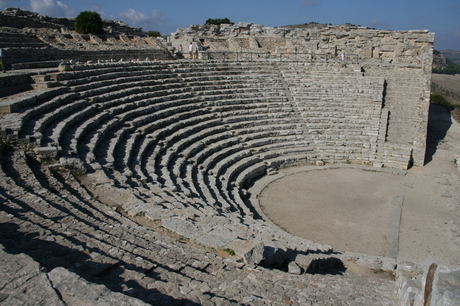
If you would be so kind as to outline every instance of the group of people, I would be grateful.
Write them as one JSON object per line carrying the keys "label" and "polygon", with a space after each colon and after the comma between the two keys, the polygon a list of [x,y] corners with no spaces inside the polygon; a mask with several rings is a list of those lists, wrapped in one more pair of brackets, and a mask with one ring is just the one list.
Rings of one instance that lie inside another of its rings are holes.
{"label": "group of people", "polygon": [[[190,59],[194,58],[193,57],[193,44],[194,43],[190,42],[188,49]],[[183,47],[181,43],[178,49],[177,55],[181,57],[183,57],[184,56],[183,51]]]}

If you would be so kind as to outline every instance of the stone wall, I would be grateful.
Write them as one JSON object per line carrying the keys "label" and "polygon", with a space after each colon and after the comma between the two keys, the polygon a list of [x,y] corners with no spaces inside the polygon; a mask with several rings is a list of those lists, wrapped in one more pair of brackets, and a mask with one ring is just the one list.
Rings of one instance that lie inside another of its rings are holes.
{"label": "stone wall", "polygon": [[171,35],[170,42],[175,45],[179,42],[202,42],[210,51],[217,50],[222,50],[222,41],[229,40],[233,43],[227,45],[227,51],[244,51],[257,49],[268,52],[278,54],[284,52],[293,52],[315,54],[326,54],[337,56],[344,52],[348,57],[365,59],[372,58],[378,58],[404,62],[419,63],[423,65],[431,65],[432,58],[431,51],[434,39],[434,34],[424,30],[398,31],[386,31],[348,25],[335,26],[329,25],[318,25],[312,28],[274,28],[248,23],[239,23],[235,25],[223,25],[219,28],[215,25],[193,25],[185,29],[179,29]]}

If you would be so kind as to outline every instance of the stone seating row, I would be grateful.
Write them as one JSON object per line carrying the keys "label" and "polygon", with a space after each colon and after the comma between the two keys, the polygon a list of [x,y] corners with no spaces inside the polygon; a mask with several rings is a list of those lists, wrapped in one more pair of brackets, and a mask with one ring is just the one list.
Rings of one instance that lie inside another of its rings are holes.
{"label": "stone seating row", "polygon": [[[87,77],[96,80],[112,79],[118,77],[123,77],[135,74],[142,75],[152,74],[158,77],[172,75],[177,76],[177,69],[172,69],[176,66],[167,62],[161,64],[154,62],[107,62],[109,63],[78,65],[72,65],[72,71],[66,71],[50,75],[56,80],[67,86],[76,85],[87,82]],[[202,69],[202,71],[196,71],[195,74],[202,75],[211,72],[215,74],[229,76],[228,72],[232,72],[232,75],[237,75],[246,72],[241,68],[235,68],[235,65],[228,65],[228,69],[224,70],[222,69],[221,64],[215,67],[220,67],[218,70]],[[185,74],[181,77],[190,77],[190,75]],[[182,68],[185,69],[191,70],[192,68]],[[209,63],[205,67],[213,64]],[[193,70],[196,70],[200,68],[193,68]]]}
{"label": "stone seating row", "polygon": [[[226,154],[221,151],[225,151],[225,149],[223,150],[216,150],[217,154],[224,155]],[[234,157],[230,157],[228,161],[226,162],[230,163],[235,161]],[[240,149],[241,151],[241,148],[237,148],[239,149],[231,149],[232,152],[239,152]],[[246,163],[244,164],[247,165],[249,163],[253,163],[255,161],[250,158],[249,159],[248,163]],[[236,153],[237,159],[240,155]],[[226,153],[230,152],[230,149],[226,151],[229,151]],[[234,143],[238,143],[237,141]],[[239,170],[238,167],[237,169]],[[225,162],[224,163],[225,165]],[[227,197],[228,199],[228,196]]]}
{"label": "stone seating row", "polygon": [[[150,128],[152,130],[158,135],[154,138],[161,137],[161,133],[169,133],[168,127],[172,128],[172,125],[180,120],[188,117],[189,116],[197,116],[203,112],[200,110],[194,110],[187,105],[183,105],[171,110],[167,109],[160,113],[153,113],[153,115],[149,117],[149,122],[153,123],[144,127],[143,133],[148,133]],[[135,113],[130,115],[132,116],[127,115],[123,117],[119,117],[119,123],[116,125],[119,127],[123,127],[126,123],[126,119],[130,117],[136,118]],[[113,156],[113,149],[106,151],[108,157]],[[138,120],[138,122],[146,123],[146,119],[142,117],[142,120]],[[134,131],[131,127],[127,129],[123,129],[123,131],[131,130]],[[131,126],[135,127],[139,124],[131,123]],[[91,148],[92,152],[96,153],[95,148]],[[110,163],[113,162],[113,157],[111,157]],[[116,143],[111,146],[114,148]],[[164,129],[160,129],[160,127],[164,127]],[[106,152],[103,149],[102,152]],[[166,117],[163,119],[159,118]],[[154,120],[159,119],[161,120]]]}
{"label": "stone seating row", "polygon": [[[141,102],[146,100],[145,99],[138,101],[140,96],[145,97],[142,93],[143,89],[140,89],[141,93],[139,95],[139,87],[128,89],[101,95],[93,97],[93,102],[84,104],[87,107],[81,110],[86,113],[84,114],[107,111],[113,116],[132,116],[130,117],[138,116],[151,111],[154,109],[148,105],[142,107],[142,103],[149,103],[152,99],[147,102]],[[180,98],[189,98],[190,94],[177,94],[172,90],[166,90],[153,93],[156,96],[160,96],[162,100],[166,98],[161,96],[161,94],[167,95],[168,94],[172,94],[168,98],[174,97],[174,99],[180,103]],[[79,115],[77,112],[72,115],[75,118],[85,118],[85,115]],[[61,120],[65,120],[69,121],[71,119],[65,119],[63,112]],[[178,89],[179,93],[184,90]],[[70,124],[75,122],[73,119]],[[88,112],[86,108],[90,109]],[[97,101],[97,104],[93,103]],[[135,100],[137,104],[134,103]]]}
{"label": "stone seating row", "polygon": [[187,79],[186,84],[194,91],[199,91],[216,90],[220,89],[222,90],[229,89],[233,88],[237,86],[242,88],[249,87],[256,87],[260,89],[267,88],[273,91],[285,89],[283,83],[278,83],[268,82],[268,84],[261,83],[258,79],[250,78],[246,78],[243,76],[241,76],[237,78],[222,77],[218,78],[210,77],[212,78],[201,77],[197,81],[195,77],[194,80]]}
{"label": "stone seating row", "polygon": [[[218,152],[221,148],[221,146],[217,144],[215,147],[216,149],[214,150]],[[233,135],[232,134],[228,134],[228,131],[225,135],[225,132],[224,135],[229,136]],[[235,137],[235,142],[237,143],[238,141]],[[181,139],[182,137],[182,136],[180,137],[174,137],[177,138]],[[223,146],[228,146],[228,143],[227,143]],[[172,150],[173,152],[177,152],[176,150]],[[182,152],[178,152],[179,155]],[[214,140],[215,141],[216,141],[215,137]],[[178,147],[174,147],[175,149]],[[186,133],[188,134],[187,131]],[[185,153],[184,155],[186,155]]]}
{"label": "stone seating row", "polygon": [[297,106],[306,122],[306,127],[313,136],[316,145],[322,146],[326,144],[341,146],[348,146],[354,143],[360,147],[359,142],[375,144],[378,134],[383,98],[383,78],[365,77],[360,72],[344,68],[337,69],[332,73],[328,71],[317,71],[309,74],[304,78],[298,78],[303,72],[290,70],[291,67],[285,65],[281,68],[288,83]]}
{"label": "stone seating row", "polygon": [[[95,88],[99,88],[108,86],[112,86],[116,84],[128,84],[135,82],[141,82],[143,83],[148,80],[152,83],[149,84],[161,86],[159,85],[171,84],[172,87],[174,83],[180,82],[177,78],[172,77],[168,74],[161,74],[161,75],[152,73],[149,71],[142,71],[143,73],[134,75],[127,73],[124,75],[119,73],[107,74],[102,77],[98,76],[97,78],[93,77],[87,78],[85,82],[78,82],[81,84],[69,85],[65,86],[70,86],[70,90],[76,92],[80,92],[91,89]],[[149,82],[144,85],[148,86]]]}
{"label": "stone seating row", "polygon": [[[167,239],[133,223],[95,201],[80,187],[77,194],[68,191],[68,186],[53,177],[51,173],[47,173],[44,177],[58,187],[59,192],[50,192],[46,187],[42,187],[44,179],[36,179],[34,172],[16,165],[18,157],[7,174],[16,172],[23,179],[15,181],[1,170],[1,187],[0,197],[5,214],[9,222],[2,227],[11,236],[4,235],[2,240],[5,247],[10,250],[15,249],[25,253],[33,252],[35,259],[44,267],[50,270],[57,266],[63,266],[73,270],[82,276],[96,278],[102,281],[107,270],[113,268],[121,269],[126,275],[120,284],[132,282],[140,282],[136,287],[136,291],[148,293],[154,283],[157,289],[161,283],[172,282],[195,282],[199,284],[207,284],[212,271],[217,271],[224,267],[213,260],[201,266],[196,265],[209,256],[206,252],[190,249],[185,250]],[[116,288],[119,284],[113,282],[113,277],[108,275],[104,281],[108,288]],[[236,269],[232,266],[229,270],[223,269],[218,274],[229,275]],[[33,234],[34,240],[24,239],[29,233]],[[155,278],[147,271],[155,269]],[[157,277],[160,272],[162,281],[158,281]],[[91,253],[90,259],[83,253]],[[149,281],[143,283],[141,279]],[[75,183],[71,188],[76,188]],[[200,212],[195,210],[195,215]],[[14,225],[7,228],[8,224]],[[183,295],[178,294],[178,299]],[[224,266],[232,264],[228,262]]]}
{"label": "stone seating row", "polygon": [[[70,65],[70,70],[48,74],[50,78],[64,86],[75,86],[96,83],[97,87],[105,86],[104,82],[108,82],[111,80],[118,79],[117,82],[122,82],[134,78],[143,76],[146,78],[156,78],[159,82],[165,78],[169,78],[174,75],[165,68],[164,65],[153,62],[134,62],[112,62],[107,63],[78,65]],[[100,84],[95,82],[101,82]]]}
{"label": "stone seating row", "polygon": [[90,95],[89,93],[88,95]]}
{"label": "stone seating row", "polygon": [[0,35],[0,48],[10,48],[14,49],[18,48],[44,48],[49,46],[39,39],[31,35],[27,35],[18,33],[8,33],[2,32]]}
{"label": "stone seating row", "polygon": [[[38,131],[38,132],[42,132],[40,128],[31,129],[32,124],[31,123],[34,117],[43,114],[50,114],[47,116],[41,118],[43,122],[56,120],[59,118],[57,110],[63,108],[63,113],[69,113],[79,108],[79,104],[86,101],[75,101],[77,97],[74,93],[64,93],[53,97],[38,105],[25,108],[23,112],[19,113],[14,113],[9,116],[15,118],[20,125],[19,129],[24,135],[33,134]],[[26,127],[29,126],[29,129]]]}
{"label": "stone seating row", "polygon": [[[67,146],[83,159],[95,164],[100,162],[108,180],[112,180],[123,187],[130,183],[137,187],[128,190],[140,202],[124,203],[134,211],[153,217],[152,211],[168,211],[162,217],[184,216],[181,224],[189,226],[191,219],[201,219],[219,214],[229,228],[241,228],[241,230],[224,232],[227,236],[240,235],[249,239],[254,232],[268,240],[280,239],[277,231],[259,226],[251,227],[252,211],[245,201],[245,184],[269,170],[281,167],[304,164],[323,159],[327,161],[337,159],[362,161],[373,156],[357,148],[328,146],[321,148],[313,145],[310,136],[306,134],[305,122],[298,111],[290,111],[294,105],[293,101],[271,102],[269,97],[254,98],[256,109],[278,110],[254,112],[245,103],[220,115],[215,112],[207,102],[194,95],[181,99],[180,95],[173,94],[164,98],[148,98],[135,103],[129,94],[119,103],[118,98],[98,100],[97,94],[90,101],[100,101],[85,109],[95,112],[68,125],[68,137],[63,134],[58,140],[59,146]],[[99,212],[79,210],[82,205],[78,196],[52,198],[54,193],[42,188],[32,193],[32,201],[38,199],[47,203],[65,203],[65,209],[51,216],[57,219],[48,220],[49,227],[37,228],[37,232],[41,234],[60,218],[77,215],[70,228],[81,232],[74,239],[60,230],[61,224],[56,224],[56,233],[61,234],[65,243],[76,242],[78,237],[89,250],[98,246],[103,254],[91,253],[103,263],[117,268],[120,262],[135,267],[139,266],[160,271],[161,267],[151,265],[157,257],[167,256],[168,250],[155,248],[158,242],[146,232],[131,228],[133,224],[126,225],[126,232],[118,236],[119,222],[106,222]],[[181,267],[173,277],[188,275],[187,258]],[[94,159],[89,160],[88,148],[91,144],[95,153]],[[142,180],[151,176],[151,181],[144,184],[136,184],[135,179]],[[202,227],[217,223],[217,218],[202,223]],[[187,232],[191,237],[205,239],[191,230]],[[126,242],[118,251],[118,237]],[[93,275],[103,274],[100,269],[94,268]],[[26,182],[32,186],[41,186],[34,181]],[[234,116],[237,109],[247,113]],[[232,106],[239,105],[238,99],[234,99]],[[203,151],[216,144],[215,150]],[[54,133],[55,128],[44,128],[49,132]],[[195,151],[189,148],[200,142]],[[29,218],[32,214],[26,211],[24,217]],[[32,209],[33,213],[40,213],[41,209]],[[89,219],[78,217],[87,213]],[[150,116],[148,120],[140,119],[141,116]],[[64,184],[58,190],[68,190]],[[21,177],[27,177],[28,173],[20,173]],[[221,247],[228,247],[228,239]],[[79,198],[85,199],[90,196],[85,194]],[[201,273],[195,269],[190,274]],[[146,248],[151,243],[153,250]],[[226,237],[216,236],[222,241]],[[94,220],[93,226],[86,225]],[[140,278],[145,276],[141,269]],[[156,207],[148,210],[146,206]],[[185,281],[195,280],[191,277]]]}
{"label": "stone seating row", "polygon": [[[79,155],[88,162],[99,162],[102,166],[125,174],[129,177],[158,181],[172,190],[192,194],[206,194],[216,198],[228,209],[250,213],[247,207],[240,207],[242,199],[226,191],[226,187],[218,188],[211,183],[215,176],[219,187],[222,183],[221,179],[226,182],[233,182],[239,177],[241,182],[250,178],[250,174],[239,175],[248,167],[254,167],[260,171],[267,168],[269,160],[260,159],[257,154],[264,153],[265,158],[272,157],[279,161],[288,160],[288,155],[297,156],[304,150],[304,154],[297,160],[307,162],[308,155],[304,149],[297,149],[299,141],[307,137],[300,128],[294,133],[298,139],[292,139],[290,130],[261,131],[261,127],[268,123],[272,128],[276,127],[275,122],[285,125],[301,125],[306,132],[306,127],[300,113],[293,111],[293,106],[282,87],[273,92],[268,91],[265,96],[250,88],[249,92],[232,94],[230,90],[205,90],[208,88],[197,88],[193,92],[189,91],[177,92],[173,89],[162,92],[161,87],[145,86],[160,95],[153,96],[133,88],[108,93],[112,88],[108,86],[103,86],[104,92],[95,91],[87,96],[90,102],[81,112],[76,112],[49,130],[47,135],[56,145],[62,148],[61,153]],[[204,178],[204,183],[189,181],[200,173]],[[207,137],[212,146],[199,142],[200,136]],[[314,147],[308,146],[308,152],[318,151],[319,144]],[[218,127],[219,133],[213,138],[208,136],[216,134],[212,127]],[[69,115],[69,108],[64,107],[63,114]],[[35,122],[48,122],[52,119],[40,119]],[[336,153],[348,153],[344,148]],[[44,131],[48,128],[37,128],[36,131]],[[212,122],[208,128],[203,122]],[[149,169],[145,172],[142,165],[146,165]],[[55,118],[51,114],[42,118]],[[231,87],[222,82],[219,86]],[[354,154],[351,147],[347,150]],[[273,80],[273,75],[266,79]],[[291,165],[297,161],[291,160]],[[145,94],[146,98],[140,98]]]}
{"label": "stone seating row", "polygon": [[[14,75],[8,74],[0,75],[0,88],[2,89],[0,92],[0,98],[13,95],[22,92],[33,89],[33,82],[32,75],[28,73],[19,73]],[[0,105],[0,111],[4,112],[2,103]]]}

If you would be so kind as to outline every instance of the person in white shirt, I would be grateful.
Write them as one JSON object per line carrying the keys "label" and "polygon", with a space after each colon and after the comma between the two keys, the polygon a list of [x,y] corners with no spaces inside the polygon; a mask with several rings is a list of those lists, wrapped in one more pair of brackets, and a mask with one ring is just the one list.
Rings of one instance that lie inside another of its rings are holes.
{"label": "person in white shirt", "polygon": [[7,72],[6,71],[5,65],[3,61],[3,51],[0,47],[0,65],[2,69],[3,73]]}
{"label": "person in white shirt", "polygon": [[193,45],[191,41],[189,47],[189,49],[188,47],[190,58],[191,60],[193,56]]}

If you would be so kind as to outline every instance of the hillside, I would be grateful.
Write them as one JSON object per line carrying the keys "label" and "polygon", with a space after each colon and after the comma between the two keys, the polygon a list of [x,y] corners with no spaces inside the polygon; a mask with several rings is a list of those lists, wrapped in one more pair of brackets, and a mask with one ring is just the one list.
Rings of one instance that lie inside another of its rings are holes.
{"label": "hillside", "polygon": [[[460,74],[460,65],[455,63],[450,59],[445,56],[441,51],[435,50],[434,50],[433,54],[432,71],[433,73],[444,74],[449,74],[451,75]],[[459,51],[459,55],[460,57],[460,53]]]}
{"label": "hillside", "polygon": [[460,51],[449,49],[445,50],[440,50],[441,53],[447,58],[456,64],[460,64]]}

